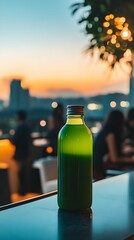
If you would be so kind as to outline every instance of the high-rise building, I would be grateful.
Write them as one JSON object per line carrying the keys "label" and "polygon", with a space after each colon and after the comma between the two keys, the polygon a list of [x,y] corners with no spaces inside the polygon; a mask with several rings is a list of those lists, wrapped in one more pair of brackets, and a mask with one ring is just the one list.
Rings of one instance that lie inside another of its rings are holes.
{"label": "high-rise building", "polygon": [[29,107],[29,98],[30,98],[29,94],[29,90],[27,89],[22,88],[21,84],[21,80],[15,79],[14,78],[11,82],[10,87],[10,100],[9,105],[10,109],[15,110],[15,111],[18,110],[27,110]]}

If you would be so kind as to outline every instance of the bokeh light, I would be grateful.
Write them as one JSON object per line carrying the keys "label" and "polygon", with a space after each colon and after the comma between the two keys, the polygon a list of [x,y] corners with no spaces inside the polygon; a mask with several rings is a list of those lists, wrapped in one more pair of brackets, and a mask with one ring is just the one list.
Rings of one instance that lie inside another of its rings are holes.
{"label": "bokeh light", "polygon": [[15,130],[14,129],[10,129],[9,133],[10,135],[14,135],[15,134]]}
{"label": "bokeh light", "polygon": [[110,103],[110,107],[113,108],[115,108],[117,104],[115,101],[111,101]]}
{"label": "bokeh light", "polygon": [[129,102],[127,101],[121,101],[120,104],[121,107],[125,108],[129,107]]}
{"label": "bokeh light", "polygon": [[43,127],[47,126],[46,125],[46,121],[45,120],[41,120],[40,122],[40,126]]}
{"label": "bokeh light", "polygon": [[52,105],[51,103],[52,108],[57,108],[58,107],[58,103],[56,102],[52,102]]}
{"label": "bokeh light", "polygon": [[50,146],[49,145],[46,149],[46,151],[49,155],[50,154],[53,152],[53,148]]}
{"label": "bokeh light", "polygon": [[0,136],[4,135],[3,134],[3,132],[0,128]]}
{"label": "bokeh light", "polygon": [[88,110],[98,110],[102,109],[102,106],[100,104],[94,103],[89,103],[87,106]]}

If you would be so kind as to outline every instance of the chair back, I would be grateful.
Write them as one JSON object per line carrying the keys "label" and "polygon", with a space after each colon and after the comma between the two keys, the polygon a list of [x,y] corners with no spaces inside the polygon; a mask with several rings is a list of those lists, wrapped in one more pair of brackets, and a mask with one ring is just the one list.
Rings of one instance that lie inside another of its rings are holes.
{"label": "chair back", "polygon": [[33,163],[33,167],[39,169],[41,184],[42,192],[45,193],[56,190],[57,188],[57,157],[46,157],[48,158],[43,158],[39,159]]}
{"label": "chair back", "polygon": [[49,181],[57,179],[57,174],[58,176],[57,171],[57,160],[58,159],[54,158],[50,160],[46,160],[44,161],[42,166],[44,170],[45,178],[46,181]]}

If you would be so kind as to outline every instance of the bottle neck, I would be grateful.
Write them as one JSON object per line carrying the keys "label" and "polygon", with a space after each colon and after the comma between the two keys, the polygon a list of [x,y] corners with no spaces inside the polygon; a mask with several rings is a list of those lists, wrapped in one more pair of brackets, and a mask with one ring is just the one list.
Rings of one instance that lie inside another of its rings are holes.
{"label": "bottle neck", "polygon": [[66,124],[73,125],[80,125],[84,124],[84,116],[82,115],[69,115],[67,116],[67,120]]}

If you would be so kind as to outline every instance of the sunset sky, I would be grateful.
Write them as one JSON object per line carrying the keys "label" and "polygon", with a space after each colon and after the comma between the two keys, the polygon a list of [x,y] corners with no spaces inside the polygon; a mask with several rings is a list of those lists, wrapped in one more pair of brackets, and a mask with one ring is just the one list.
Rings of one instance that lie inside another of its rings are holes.
{"label": "sunset sky", "polygon": [[83,52],[86,47],[88,42],[86,37],[77,23],[77,17],[72,17],[70,11],[69,7],[75,0],[33,0],[0,0],[0,98],[8,99],[9,93],[9,83],[12,78],[21,78],[23,87],[29,87],[31,94],[37,96],[66,96],[89,95],[118,91],[127,93],[129,88],[129,75],[122,71],[117,71],[111,75],[105,69],[106,65],[99,62],[96,56],[93,60],[89,55],[85,55]]}

